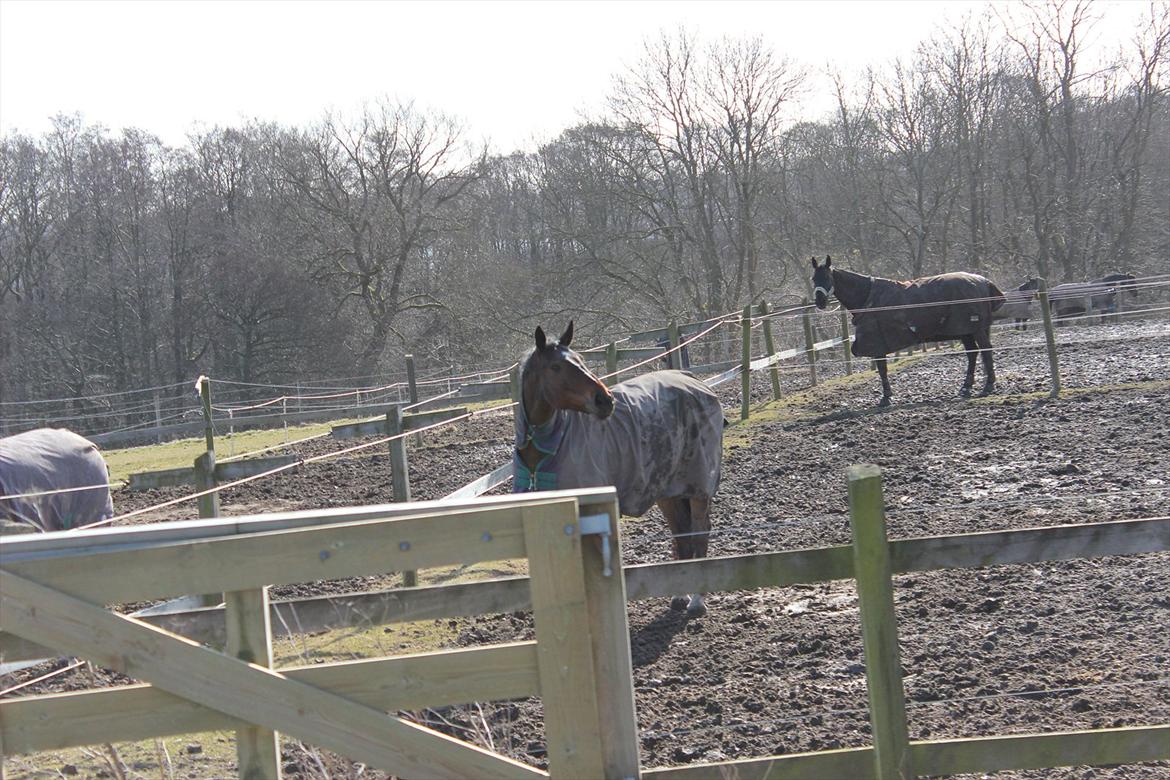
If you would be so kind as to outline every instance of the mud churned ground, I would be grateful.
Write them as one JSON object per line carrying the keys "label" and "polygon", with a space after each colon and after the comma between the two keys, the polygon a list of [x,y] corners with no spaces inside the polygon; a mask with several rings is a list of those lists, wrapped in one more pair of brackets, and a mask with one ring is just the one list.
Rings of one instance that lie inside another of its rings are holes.
{"label": "mud churned ground", "polygon": [[[893,368],[894,406],[877,410],[878,382],[872,371],[845,379],[840,351],[822,352],[819,387],[807,391],[807,366],[783,371],[784,400],[773,403],[766,372],[754,376],[752,421],[727,429],[723,484],[714,504],[711,556],[848,544],[847,466],[868,461],[882,467],[890,537],[897,538],[1141,518],[1170,514],[1170,325],[1163,321],[1062,328],[1058,334],[1065,395],[1050,401],[1042,332],[995,334],[1000,394],[967,402],[956,397],[965,358],[939,352],[916,353]],[[897,577],[895,595],[912,740],[1170,723],[1170,553],[1148,555],[924,573]],[[850,581],[836,583],[708,596],[709,615],[695,620],[669,610],[666,599],[632,603],[629,612],[641,750],[645,768],[867,745],[870,741],[856,593]],[[223,514],[388,502],[390,465],[380,446],[367,456],[325,462],[224,494]],[[429,434],[410,455],[412,489],[417,499],[437,498],[504,462],[509,455],[511,417],[502,414]],[[540,702],[533,700],[412,713],[416,717],[532,764],[544,766]],[[533,638],[530,616],[520,613],[442,622],[459,646]],[[655,509],[645,518],[624,521],[625,563],[668,560],[670,545],[663,520]],[[1060,769],[996,775],[1023,778],[1170,778],[1170,764]],[[312,756],[286,745],[287,777],[357,777],[359,768],[326,754]],[[116,509],[124,512],[179,493],[116,494]],[[739,383],[720,387],[729,420],[739,420]],[[339,447],[324,439],[299,448],[307,456]],[[180,505],[148,519],[190,517],[194,510]],[[315,586],[345,592],[363,585],[350,582]]]}

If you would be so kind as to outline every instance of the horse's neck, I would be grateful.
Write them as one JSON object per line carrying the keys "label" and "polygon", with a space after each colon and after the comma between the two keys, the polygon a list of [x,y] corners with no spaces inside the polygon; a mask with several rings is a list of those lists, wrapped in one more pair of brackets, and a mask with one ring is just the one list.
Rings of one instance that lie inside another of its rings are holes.
{"label": "horse's neck", "polygon": [[864,306],[868,298],[873,282],[873,277],[845,270],[832,269],[834,293],[840,303],[847,309],[856,309]]}
{"label": "horse's neck", "polygon": [[557,410],[538,393],[535,382],[522,378],[520,429],[518,433],[517,450],[523,463],[530,469],[534,468],[545,455],[533,443],[535,437],[544,432],[539,429],[550,429],[556,426],[562,413]]}

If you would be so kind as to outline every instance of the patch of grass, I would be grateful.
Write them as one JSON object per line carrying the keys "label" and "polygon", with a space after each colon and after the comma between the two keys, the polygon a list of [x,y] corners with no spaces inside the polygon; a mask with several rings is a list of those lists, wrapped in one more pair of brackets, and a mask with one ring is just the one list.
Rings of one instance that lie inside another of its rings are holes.
{"label": "patch of grass", "polygon": [[[104,450],[103,455],[109,468],[112,481],[126,481],[131,473],[192,466],[195,458],[205,452],[205,441],[203,437],[181,439],[161,444],[108,450]],[[328,433],[333,426],[360,421],[356,419],[344,419],[287,428],[287,433],[283,428],[245,431],[233,434],[230,438],[226,435],[217,435],[216,440],[217,457],[221,460],[230,457],[233,451],[237,455],[310,437]]]}
{"label": "patch of grass", "polygon": [[[856,366],[853,374],[819,381],[817,386],[803,389],[785,395],[780,399],[762,403],[751,406],[749,419],[745,421],[736,419],[724,432],[724,446],[725,452],[732,447],[750,446],[761,424],[779,422],[793,422],[816,416],[808,409],[814,402],[828,395],[835,395],[845,389],[875,381],[876,373],[873,369],[857,370]],[[888,374],[893,375],[926,358],[922,353],[892,359],[888,366]]]}
{"label": "patch of grass", "polygon": [[[6,759],[7,776],[33,778],[37,777],[56,778],[72,774],[84,778],[118,776],[109,769],[115,760],[126,768],[126,777],[235,777],[236,753],[233,732],[207,732],[133,742],[115,743],[112,753],[107,746],[99,745],[38,753],[30,756],[11,756]],[[166,767],[168,759],[174,774],[168,773]],[[73,774],[65,767],[72,767],[77,771]]]}

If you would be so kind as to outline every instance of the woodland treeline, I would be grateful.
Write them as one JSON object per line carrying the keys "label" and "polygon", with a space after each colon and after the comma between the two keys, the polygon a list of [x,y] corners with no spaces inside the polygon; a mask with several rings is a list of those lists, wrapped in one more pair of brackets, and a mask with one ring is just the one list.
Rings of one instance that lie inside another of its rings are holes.
{"label": "woodland treeline", "polygon": [[497,366],[529,344],[535,323],[558,332],[572,315],[584,344],[664,322],[701,319],[765,299],[781,306],[807,294],[808,257],[830,253],[841,266],[902,279],[955,269],[985,272],[1006,289],[1035,274],[1057,281],[1088,279],[1119,268],[1141,275],[1170,272],[1170,118],[1167,103],[1170,9],[1155,3],[1126,46],[1110,56],[1089,48],[1097,7],[1086,1],[1012,6],[1013,19],[976,15],[939,31],[911,56],[857,77],[830,74],[836,110],[829,116],[801,116],[812,72],[756,40],[703,41],[681,32],[649,41],[639,62],[615,78],[606,109],[532,151],[503,154],[481,146],[451,117],[407,103],[384,103],[301,128],[259,123],[194,131],[183,147],[166,146],[144,129],[109,130],[63,114],[42,137],[9,134],[0,141],[0,401],[76,396],[189,381],[199,374],[256,383],[369,378],[399,371],[407,351],[424,367]]}

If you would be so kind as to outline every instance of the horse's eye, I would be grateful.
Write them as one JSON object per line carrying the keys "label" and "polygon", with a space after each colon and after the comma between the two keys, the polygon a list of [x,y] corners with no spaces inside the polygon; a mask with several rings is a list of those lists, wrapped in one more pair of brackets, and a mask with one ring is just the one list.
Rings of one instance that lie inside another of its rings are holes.
{"label": "horse's eye", "polygon": [[560,372],[562,369],[562,365],[559,363],[555,363],[550,366],[552,371],[556,372]]}

